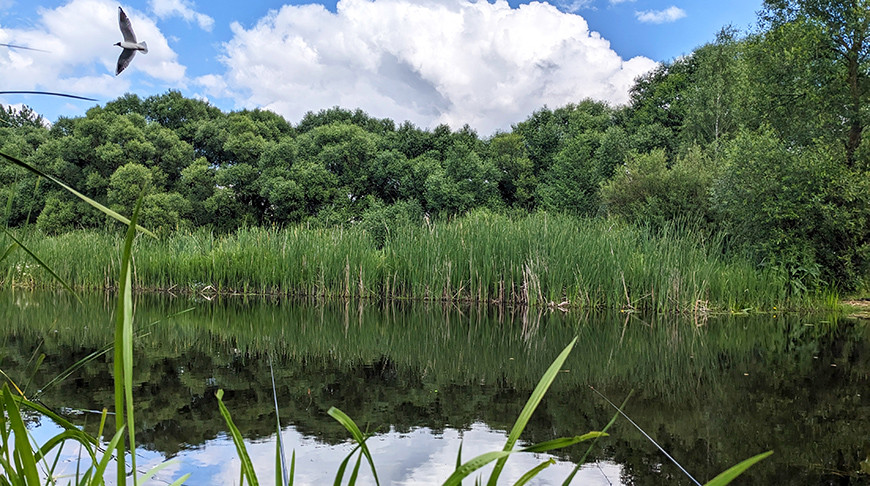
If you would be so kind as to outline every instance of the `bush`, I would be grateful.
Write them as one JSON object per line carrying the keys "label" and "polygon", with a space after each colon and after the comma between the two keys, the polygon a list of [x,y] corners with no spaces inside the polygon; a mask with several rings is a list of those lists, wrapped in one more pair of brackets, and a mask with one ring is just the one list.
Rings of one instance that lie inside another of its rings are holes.
{"label": "bush", "polygon": [[679,158],[672,168],[668,168],[666,153],[662,148],[644,154],[632,153],[627,157],[624,165],[617,170],[612,179],[604,183],[601,188],[602,205],[607,213],[622,217],[633,223],[648,225],[658,229],[671,222],[686,222],[708,226],[712,220],[709,199],[709,192],[715,172],[712,162],[695,146],[686,156]]}
{"label": "bush", "polygon": [[724,228],[739,248],[749,253],[759,264],[782,266],[791,274],[795,290],[802,290],[826,282],[848,291],[865,284],[870,268],[870,180],[867,173],[850,169],[834,155],[843,150],[829,149],[824,146],[802,149],[788,147],[768,130],[740,133],[725,149],[725,166],[722,176],[713,185],[713,205],[721,217]]}

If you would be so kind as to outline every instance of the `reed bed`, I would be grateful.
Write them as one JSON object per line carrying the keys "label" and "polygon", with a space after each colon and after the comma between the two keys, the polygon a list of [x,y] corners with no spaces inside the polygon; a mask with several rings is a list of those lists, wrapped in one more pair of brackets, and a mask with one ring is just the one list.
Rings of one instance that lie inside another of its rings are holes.
{"label": "reed bed", "polygon": [[[138,289],[208,294],[269,294],[326,298],[401,299],[614,309],[704,313],[717,310],[792,308],[808,306],[808,296],[789,294],[786,275],[771,269],[759,269],[747,261],[723,256],[721,240],[687,230],[652,231],[613,221],[542,214],[513,218],[488,212],[475,212],[448,222],[396,228],[380,250],[363,229],[353,225],[328,229],[299,226],[284,228],[245,228],[229,235],[217,235],[208,231],[179,232],[161,239],[139,236],[135,249],[135,284]],[[117,250],[121,235],[103,231],[80,231],[55,237],[44,237],[33,232],[22,235],[27,245],[75,288],[110,289],[121,265]],[[0,263],[3,285],[42,287],[56,285],[40,268],[27,264],[26,255],[18,254]]]}

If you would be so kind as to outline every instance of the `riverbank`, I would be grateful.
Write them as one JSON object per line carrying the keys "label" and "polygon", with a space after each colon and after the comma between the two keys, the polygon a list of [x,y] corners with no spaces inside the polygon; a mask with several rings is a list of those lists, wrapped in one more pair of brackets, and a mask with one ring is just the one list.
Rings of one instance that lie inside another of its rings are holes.
{"label": "riverbank", "polygon": [[[245,228],[224,236],[205,231],[177,232],[161,239],[140,236],[134,246],[135,270],[134,285],[141,290],[170,290],[177,293],[286,295],[290,296],[473,302],[575,308],[600,308],[688,313],[813,308],[812,297],[792,292],[786,275],[774,269],[759,269],[746,260],[724,256],[721,240],[697,232],[669,230],[657,233],[618,222],[542,214],[513,218],[486,212],[477,212],[445,223],[388,228],[382,248],[365,229],[352,225],[333,228]],[[30,231],[18,236],[74,289],[110,290],[119,271],[120,232],[80,231],[49,237]],[[57,281],[19,250],[0,263],[1,285],[40,288],[56,287]]]}

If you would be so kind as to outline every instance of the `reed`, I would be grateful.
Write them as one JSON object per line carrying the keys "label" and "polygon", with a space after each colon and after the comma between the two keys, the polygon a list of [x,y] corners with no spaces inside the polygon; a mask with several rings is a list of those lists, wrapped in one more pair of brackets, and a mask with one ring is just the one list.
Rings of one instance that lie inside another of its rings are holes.
{"label": "reed", "polygon": [[[477,212],[430,227],[404,226],[393,231],[383,247],[378,249],[364,229],[354,226],[327,228],[244,228],[225,236],[206,231],[179,232],[163,239],[141,238],[135,243],[136,269],[134,284],[137,289],[210,294],[267,294],[330,298],[375,298],[488,303],[700,313],[723,311],[790,309],[814,306],[812,295],[790,293],[787,276],[773,269],[760,269],[737,256],[725,256],[721,239],[685,229],[668,229],[657,232],[609,220],[577,218],[540,213],[514,219],[489,212]],[[33,232],[19,236],[54,269],[60,278],[77,288],[110,289],[121,267],[112,250],[120,244],[120,235],[104,231],[79,231],[50,238]],[[28,268],[24,255],[14,255],[0,263],[2,285],[44,287],[58,285],[42,268]]]}

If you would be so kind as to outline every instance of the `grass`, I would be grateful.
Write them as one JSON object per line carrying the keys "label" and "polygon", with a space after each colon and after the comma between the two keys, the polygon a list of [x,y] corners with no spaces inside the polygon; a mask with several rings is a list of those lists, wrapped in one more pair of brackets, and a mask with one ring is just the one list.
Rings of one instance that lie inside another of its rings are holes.
{"label": "grass", "polygon": [[[142,290],[214,294],[282,295],[325,298],[399,299],[593,308],[700,313],[719,311],[794,309],[819,305],[822,299],[790,293],[786,276],[772,269],[759,269],[747,261],[723,257],[722,242],[691,231],[668,230],[659,233],[611,221],[542,214],[513,218],[479,211],[432,227],[397,227],[384,247],[378,250],[367,233],[358,227],[320,228],[244,228],[223,237],[207,231],[179,232],[162,239],[137,239],[134,288]],[[33,232],[18,237],[51,265],[59,278],[52,278],[42,267],[27,268],[26,255],[15,254],[0,263],[0,282],[5,285],[52,287],[62,280],[79,289],[111,289],[121,266],[111,249],[120,244],[121,236],[103,231],[79,231],[48,238]]]}

